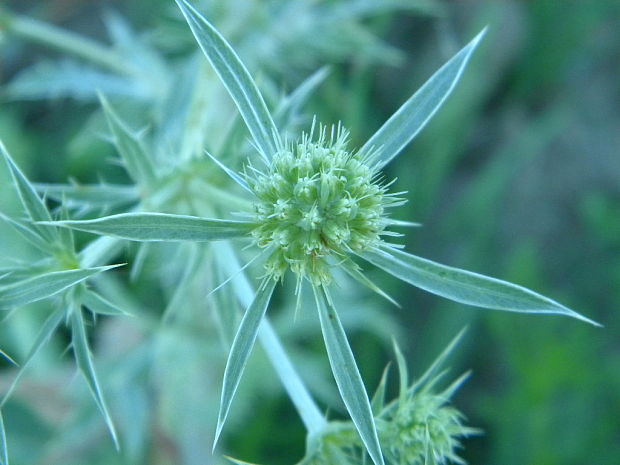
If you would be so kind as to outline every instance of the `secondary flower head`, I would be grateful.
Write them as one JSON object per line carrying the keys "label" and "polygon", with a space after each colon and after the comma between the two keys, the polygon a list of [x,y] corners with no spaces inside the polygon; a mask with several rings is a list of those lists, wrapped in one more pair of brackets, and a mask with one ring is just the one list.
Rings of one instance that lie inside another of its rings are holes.
{"label": "secondary flower head", "polygon": [[267,273],[277,279],[281,279],[289,268],[300,278],[306,277],[316,284],[328,284],[331,280],[330,263],[336,263],[346,257],[348,253],[362,252],[378,245],[388,223],[385,213],[386,208],[401,203],[400,199],[386,193],[388,186],[382,183],[377,170],[367,164],[365,159],[347,148],[348,132],[339,126],[332,128],[328,137],[326,127],[320,128],[318,137],[313,141],[313,130],[308,134],[304,134],[299,142],[290,144],[275,154],[269,167],[263,173],[253,169],[253,176],[248,183],[258,199],[254,205],[256,227],[252,233],[258,245],[270,249],[270,255],[266,262]]}

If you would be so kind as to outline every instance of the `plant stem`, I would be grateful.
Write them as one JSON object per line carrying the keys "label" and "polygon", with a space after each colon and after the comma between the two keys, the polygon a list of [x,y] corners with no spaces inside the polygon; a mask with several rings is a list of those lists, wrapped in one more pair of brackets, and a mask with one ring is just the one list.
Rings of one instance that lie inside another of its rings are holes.
{"label": "plant stem", "polygon": [[320,432],[325,426],[327,422],[316,404],[310,395],[286,353],[279,339],[267,317],[265,317],[261,325],[258,337],[273,366],[276,370],[281,381],[285,389],[298,412],[304,424],[310,435]]}
{"label": "plant stem", "polygon": [[137,73],[137,69],[108,47],[88,38],[41,21],[23,16],[13,14],[0,7],[0,30],[5,29],[9,32],[37,43],[69,53],[99,65],[111,71],[125,75]]}

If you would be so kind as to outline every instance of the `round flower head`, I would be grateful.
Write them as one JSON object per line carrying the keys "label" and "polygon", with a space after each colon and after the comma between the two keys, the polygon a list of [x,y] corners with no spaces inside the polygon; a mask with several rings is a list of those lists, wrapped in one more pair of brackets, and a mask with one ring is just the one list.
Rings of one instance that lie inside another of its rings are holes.
{"label": "round flower head", "polygon": [[318,140],[313,140],[313,131],[308,135],[303,135],[301,141],[281,149],[274,156],[271,164],[265,172],[257,171],[250,184],[258,200],[254,205],[257,225],[252,234],[259,246],[269,248],[271,253],[266,263],[267,272],[275,278],[281,278],[289,267],[300,278],[305,277],[318,284],[327,284],[331,281],[330,263],[336,263],[346,257],[348,252],[362,252],[378,244],[386,226],[385,208],[399,201],[386,193],[387,186],[381,183],[376,168],[367,165],[362,157],[347,150],[348,132],[338,126],[327,136],[325,127],[320,128]]}

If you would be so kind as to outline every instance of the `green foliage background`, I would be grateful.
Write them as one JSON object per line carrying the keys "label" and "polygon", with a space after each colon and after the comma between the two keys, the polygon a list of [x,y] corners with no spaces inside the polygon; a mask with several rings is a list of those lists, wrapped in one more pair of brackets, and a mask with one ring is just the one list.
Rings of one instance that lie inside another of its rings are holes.
{"label": "green foliage background", "polygon": [[[368,388],[376,386],[386,361],[392,358],[389,339],[393,332],[402,345],[412,371],[418,374],[465,324],[470,329],[452,364],[456,372],[473,368],[473,376],[456,397],[455,404],[467,415],[469,424],[485,430],[483,435],[466,440],[462,456],[471,464],[610,465],[620,463],[620,320],[620,130],[620,7],[617,1],[470,1],[438,2],[440,13],[379,14],[362,23],[394,48],[382,58],[338,52],[337,42],[317,55],[302,49],[280,51],[298,58],[298,66],[281,68],[277,60],[253,61],[251,45],[241,49],[253,72],[264,71],[287,90],[325,62],[332,63],[331,74],[310,101],[310,108],[325,122],[343,121],[352,131],[353,146],[359,146],[427,77],[487,23],[490,30],[452,98],[388,172],[398,178],[396,190],[408,190],[411,201],[398,216],[424,224],[409,235],[408,249],[432,259],[519,283],[549,296],[606,325],[600,330],[571,319],[485,312],[438,299],[373,271],[373,277],[404,304],[399,311],[373,299],[371,316],[349,311],[346,322]],[[158,355],[175,370],[150,373],[124,366],[153,355],[153,346],[126,352],[139,336],[134,326],[103,319],[94,333],[93,342],[104,386],[112,399],[119,390],[129,390],[116,410],[125,412],[136,424],[135,444],[162,449],[185,464],[200,456],[204,435],[210,434],[225,352],[214,342],[201,339],[200,326],[167,335]],[[24,100],[2,93],[0,103],[0,136],[30,178],[37,182],[96,181],[98,173],[113,182],[126,182],[123,171],[107,162],[114,152],[106,142],[85,135],[84,124],[98,104],[71,99]],[[83,463],[83,455],[85,431],[101,429],[102,419],[88,413],[88,396],[74,386],[71,400],[63,392],[74,375],[71,363],[60,356],[67,342],[60,334],[40,356],[4,412],[14,463]],[[303,430],[285,396],[271,396],[278,383],[260,374],[266,363],[259,353],[241,388],[237,418],[224,446],[237,456],[268,464],[294,463],[303,453]],[[171,2],[147,0],[107,2],[53,0],[44,2],[7,2],[22,12],[105,41],[101,15],[108,6],[122,13],[137,31],[152,31],[150,38],[174,57],[193,44],[188,31],[165,28]],[[153,421],[143,390],[150,390],[153,377],[167,387],[158,408],[173,415],[204,416],[211,420],[185,426],[187,430],[171,439],[165,431],[143,438],[137,425]],[[303,335],[312,321],[302,317],[292,326],[290,313],[282,311],[275,317],[287,329],[282,339],[297,340],[298,358],[307,377],[329,378],[319,339]],[[57,54],[6,34],[0,41],[0,93],[26,66]],[[0,326],[2,348],[19,359],[25,355],[48,306],[43,302]],[[88,457],[91,463],[159,463],[130,450],[117,457],[109,445]],[[131,285],[141,307],[158,309],[162,291],[157,282],[140,280]],[[7,228],[1,226],[0,255],[26,257],[31,251]],[[14,214],[16,201],[5,194],[9,175],[0,171],[0,211]],[[0,373],[0,389],[8,385],[14,373],[6,363]],[[269,18],[256,15],[251,20],[258,35]],[[325,400],[334,398],[329,386],[313,385]],[[42,460],[38,454],[42,444],[57,444]],[[152,310],[142,324],[156,326],[157,310]],[[81,395],[85,400],[78,414],[68,415]],[[179,35],[174,41],[161,39],[173,31]],[[103,430],[94,440],[106,442]],[[115,367],[122,357],[122,375]]]}

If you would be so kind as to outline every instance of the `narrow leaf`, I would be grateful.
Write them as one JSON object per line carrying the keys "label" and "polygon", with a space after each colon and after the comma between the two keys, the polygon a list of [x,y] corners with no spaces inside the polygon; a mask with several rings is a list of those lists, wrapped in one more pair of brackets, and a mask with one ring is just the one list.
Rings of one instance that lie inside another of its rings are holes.
{"label": "narrow leaf", "polygon": [[320,319],[321,327],[332,371],[343,401],[366,448],[375,465],[380,465],[384,464],[371,406],[353,354],[347,340],[346,335],[337,314],[324,288],[320,286],[313,286],[315,297]]}
{"label": "narrow leaf", "polygon": [[460,303],[486,308],[516,312],[560,314],[570,316],[600,326],[599,324],[552,300],[523,287],[510,283],[475,273],[443,265],[418,257],[397,249],[392,248],[388,250],[378,249],[358,254],[364,259],[402,280],[427,291]]}
{"label": "narrow leaf", "polygon": [[59,221],[52,224],[102,235],[107,235],[137,241],[211,241],[232,238],[247,235],[254,226],[252,223],[237,221],[205,218],[190,216],[159,213],[124,213],[91,220]]}
{"label": "narrow leaf", "polygon": [[384,166],[397,156],[408,143],[424,128],[456,86],[472,54],[486,32],[486,27],[468,44],[438,70],[413,96],[408,99],[366,143],[359,152],[371,156],[370,161],[377,162],[380,167]]}
{"label": "narrow leaf", "polygon": [[72,344],[77,365],[82,375],[87,383],[93,397],[105,421],[117,449],[119,448],[118,437],[111,417],[101,389],[97,377],[88,344],[81,308],[74,305],[71,312]]}
{"label": "narrow leaf", "polygon": [[272,155],[276,153],[280,145],[278,131],[263,99],[250,74],[233,49],[215,28],[195,9],[185,0],[176,0],[198,43],[212,65],[237,106],[256,145],[264,160],[268,162]]}
{"label": "narrow leaf", "polygon": [[234,339],[225,368],[218,420],[213,448],[215,448],[223,427],[244,369],[256,339],[261,322],[264,316],[275,287],[277,281],[269,278],[265,278],[258,290],[253,301],[244,314]]}
{"label": "narrow leaf", "polygon": [[[12,178],[13,184],[23,207],[27,214],[29,219],[33,221],[50,221],[52,218],[47,208],[39,196],[38,196],[34,187],[14,162],[2,142],[0,140],[0,150],[9,169]],[[53,243],[58,241],[58,233],[54,228],[47,226],[37,226],[33,225],[32,228],[38,232],[38,234],[45,238],[48,242]]]}
{"label": "narrow leaf", "polygon": [[81,297],[83,305],[93,312],[99,314],[117,316],[121,315],[125,316],[129,316],[130,314],[105,298],[98,293],[91,289],[87,289],[82,293]]}
{"label": "narrow leaf", "polygon": [[0,309],[8,309],[25,305],[54,295],[90,277],[107,270],[117,267],[118,265],[60,271],[46,273],[30,278],[18,281],[5,286],[0,286]]}
{"label": "narrow leaf", "polygon": [[18,372],[8,389],[6,391],[0,403],[0,408],[2,408],[9,398],[32,360],[39,352],[42,347],[46,345],[65,316],[65,309],[61,307],[52,312],[46,320],[40,330],[25,359],[22,363]]}
{"label": "narrow leaf", "polygon": [[113,140],[113,142],[121,157],[130,176],[136,183],[144,185],[152,185],[156,179],[156,173],[151,159],[139,135],[129,129],[128,127],[114,111],[104,96],[100,93],[100,100]]}

